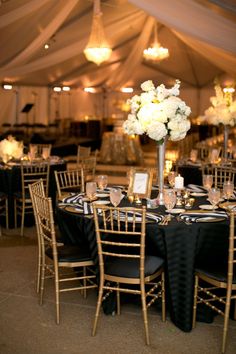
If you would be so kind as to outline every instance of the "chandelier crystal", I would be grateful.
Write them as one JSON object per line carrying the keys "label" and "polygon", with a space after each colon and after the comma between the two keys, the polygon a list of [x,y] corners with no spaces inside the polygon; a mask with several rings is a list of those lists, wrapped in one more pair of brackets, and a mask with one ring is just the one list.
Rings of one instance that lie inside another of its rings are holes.
{"label": "chandelier crystal", "polygon": [[169,57],[169,51],[168,49],[161,46],[158,40],[157,31],[157,23],[155,23],[154,32],[154,42],[151,46],[143,51],[143,55],[146,60],[160,61],[165,59]]}
{"label": "chandelier crystal", "polygon": [[92,26],[88,44],[84,50],[84,53],[88,61],[91,61],[99,65],[110,58],[112,51],[106,40],[102,21],[102,13],[100,10],[100,0],[94,0],[94,8]]}

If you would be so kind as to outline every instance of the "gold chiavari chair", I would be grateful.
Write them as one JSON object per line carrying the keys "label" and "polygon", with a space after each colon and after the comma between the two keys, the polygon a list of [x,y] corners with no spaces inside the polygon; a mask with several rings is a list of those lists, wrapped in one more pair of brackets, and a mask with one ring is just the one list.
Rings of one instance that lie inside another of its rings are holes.
{"label": "gold chiavari chair", "polygon": [[[194,303],[193,308],[193,328],[196,324],[196,313],[198,304],[204,304],[224,317],[223,339],[222,344],[222,353],[224,353],[226,348],[226,342],[228,327],[230,308],[231,303],[233,299],[236,300],[236,245],[235,222],[236,213],[230,212],[230,219],[229,241],[228,256],[228,265],[224,266],[224,260],[218,260],[217,264],[209,267],[196,269],[195,278]],[[236,320],[236,304],[235,306],[234,316]],[[201,283],[202,280],[205,283]]]}
{"label": "gold chiavari chair", "polygon": [[[47,198],[43,196],[37,185],[34,184],[29,186],[31,195],[33,201],[34,213],[37,226],[38,237],[40,241],[41,254],[40,277],[40,303],[42,306],[43,300],[45,278],[53,278],[55,286],[56,322],[58,325],[60,321],[60,293],[70,291],[82,291],[85,298],[87,289],[97,288],[97,285],[95,284],[96,276],[93,270],[94,263],[90,256],[90,252],[86,246],[62,245],[58,246],[55,229],[51,198]],[[71,269],[76,268],[76,272]]]}
{"label": "gold chiavari chair", "polygon": [[30,163],[23,161],[21,163],[21,180],[22,188],[21,192],[14,193],[14,202],[15,224],[15,229],[17,226],[17,217],[20,213],[21,217],[21,236],[23,236],[24,230],[24,225],[25,215],[30,213],[31,215],[33,212],[33,208],[31,199],[29,191],[29,185],[42,178],[45,190],[45,195],[48,196],[49,176],[49,170],[50,166],[48,162]]}
{"label": "gold chiavari chair", "polygon": [[39,225],[36,218],[36,209],[35,200],[33,196],[36,195],[40,195],[41,197],[45,197],[45,193],[43,181],[41,179],[37,181],[30,185],[29,189],[32,202],[33,209],[35,218],[36,229],[37,231],[38,251],[38,260],[37,271],[37,275],[36,290],[38,294],[40,290],[40,284],[42,265],[42,255],[41,242],[40,238]]}
{"label": "gold chiavari chair", "polygon": [[58,198],[61,199],[63,195],[63,192],[69,191],[84,192],[84,176],[82,172],[82,169],[77,169],[75,170],[57,171],[53,172],[55,173],[55,177],[58,194]]}
{"label": "gold chiavari chair", "polygon": [[235,169],[231,167],[224,167],[219,165],[214,167],[214,171],[213,175],[214,179],[214,183],[215,187],[219,188],[223,188],[223,186],[224,182],[229,181],[231,181],[233,184],[234,182],[236,171],[236,169]]}
{"label": "gold chiavari chair", "polygon": [[49,158],[51,154],[51,150],[52,146],[51,144],[29,144],[29,151],[32,155],[33,158],[41,157],[45,159]]}
{"label": "gold chiavari chair", "polygon": [[94,215],[96,235],[98,250],[100,273],[100,278],[99,293],[92,334],[94,336],[96,332],[97,324],[102,301],[110,292],[115,291],[117,296],[117,313],[120,314],[120,293],[123,292],[133,294],[137,294],[141,296],[142,308],[145,332],[146,344],[150,343],[149,338],[149,334],[147,312],[147,308],[153,304],[160,297],[162,301],[162,320],[165,321],[165,289],[164,264],[164,260],[160,257],[145,255],[145,243],[146,227],[145,223],[146,211],[146,207],[142,208],[137,216],[137,209],[133,208],[120,208],[94,204]]}
{"label": "gold chiavari chair", "polygon": [[96,169],[96,165],[97,161],[95,156],[93,156],[83,159],[81,165],[82,171],[84,178],[84,183],[94,180],[95,176]]}
{"label": "gold chiavari chair", "polygon": [[91,147],[86,147],[79,145],[78,144],[77,153],[77,166],[81,166],[79,165],[82,163],[83,159],[88,158],[91,154]]}
{"label": "gold chiavari chair", "polygon": [[[6,227],[7,229],[9,228],[8,219],[8,199],[7,195],[3,192],[0,192],[0,211],[1,215],[5,216],[6,223]],[[0,227],[0,236],[2,235],[1,230],[1,224]]]}

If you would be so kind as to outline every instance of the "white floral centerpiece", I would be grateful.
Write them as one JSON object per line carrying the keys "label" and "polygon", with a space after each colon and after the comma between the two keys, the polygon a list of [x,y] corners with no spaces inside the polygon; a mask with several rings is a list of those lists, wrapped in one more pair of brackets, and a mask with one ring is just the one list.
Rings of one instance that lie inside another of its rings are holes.
{"label": "white floral centerpiece", "polygon": [[0,142],[0,156],[4,163],[6,163],[13,158],[18,159],[22,158],[24,146],[22,142],[17,141],[13,136],[8,136],[7,138],[1,141]]}
{"label": "white floral centerpiece", "polygon": [[216,96],[214,96],[210,97],[210,101],[212,105],[205,112],[205,120],[210,124],[217,125],[221,124],[225,125],[234,126],[236,123],[236,100],[233,100],[233,93],[230,89],[226,89],[224,93],[224,91],[218,83],[217,83],[214,88],[215,88]]}
{"label": "white floral centerpiece", "polygon": [[236,123],[236,100],[233,100],[233,95],[234,89],[228,88],[222,89],[219,83],[216,82],[215,87],[216,96],[212,96],[210,99],[211,105],[205,112],[205,121],[209,124],[218,125],[222,124],[224,128],[224,149],[223,153],[224,155],[224,159],[227,160],[227,154],[229,129],[230,125],[232,128]]}
{"label": "white floral centerpiece", "polygon": [[136,134],[139,135],[145,134],[158,143],[158,172],[159,194],[157,200],[160,205],[164,205],[164,197],[163,193],[164,187],[164,169],[165,147],[165,143],[167,139],[174,141],[182,140],[186,136],[187,132],[190,128],[190,121],[188,120],[191,110],[184,101],[177,97],[179,95],[180,81],[176,80],[175,84],[172,88],[168,89],[162,84],[159,86],[155,87],[151,79],[142,83],[141,88],[144,92],[139,95],[134,96],[127,101],[131,108],[131,112],[128,116],[128,119],[123,123],[123,128],[126,133],[130,135]]}
{"label": "white floral centerpiece", "polygon": [[187,132],[190,128],[190,121],[186,118],[191,114],[191,109],[178,97],[179,93],[180,81],[176,80],[176,84],[170,89],[168,89],[162,84],[156,88],[151,80],[147,80],[140,86],[144,92],[140,95],[136,95],[127,101],[131,108],[131,112],[128,116],[128,119],[124,122],[123,127],[125,132],[130,135],[135,134],[141,135],[146,134],[152,139],[160,143],[162,143],[165,137],[168,136],[169,140],[176,141],[181,140],[185,137]]}

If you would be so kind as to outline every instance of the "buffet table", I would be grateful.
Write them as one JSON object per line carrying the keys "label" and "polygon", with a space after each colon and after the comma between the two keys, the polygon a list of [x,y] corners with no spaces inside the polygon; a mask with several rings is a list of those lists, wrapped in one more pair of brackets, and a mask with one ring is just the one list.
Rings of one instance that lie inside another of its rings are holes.
{"label": "buffet table", "polygon": [[[195,266],[204,262],[216,263],[220,257],[227,256],[227,242],[229,227],[228,219],[217,222],[201,222],[188,225],[174,216],[168,225],[160,225],[155,222],[147,223],[146,236],[146,253],[164,257],[166,264],[166,271],[167,301],[171,319],[177,327],[184,331],[189,332],[192,328],[192,308],[193,304],[194,272]],[[62,236],[64,243],[73,244],[87,243],[90,248],[92,257],[98,266],[96,239],[94,228],[93,216],[80,213],[76,213],[66,210],[65,206],[57,207],[57,220]],[[206,203],[206,197],[200,197],[195,199],[194,209],[201,204]],[[156,212],[161,214],[165,214],[165,208],[161,206],[156,209],[152,209],[151,212]],[[127,198],[123,198],[120,207],[130,205]],[[106,314],[110,309],[105,309]]]}

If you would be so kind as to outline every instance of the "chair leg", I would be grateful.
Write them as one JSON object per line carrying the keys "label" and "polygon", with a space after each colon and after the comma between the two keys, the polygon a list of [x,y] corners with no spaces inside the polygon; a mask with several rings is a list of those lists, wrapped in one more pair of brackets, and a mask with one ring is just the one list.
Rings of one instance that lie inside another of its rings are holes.
{"label": "chair leg", "polygon": [[149,335],[148,322],[147,313],[146,298],[145,285],[141,283],[141,295],[142,307],[143,317],[145,332],[146,344],[149,345],[150,343]]}
{"label": "chair leg", "polygon": [[194,292],[194,300],[193,309],[193,313],[192,328],[195,328],[196,324],[196,319],[197,303],[197,299],[198,289],[198,285],[199,279],[197,275],[195,275],[195,279]]}
{"label": "chair leg", "polygon": [[83,284],[84,288],[85,287],[83,291],[83,295],[86,300],[87,295],[87,291],[86,288],[87,282],[85,276],[86,278],[86,267],[83,267],[83,277],[84,275]]}
{"label": "chair leg", "polygon": [[39,247],[38,256],[38,261],[37,276],[37,281],[36,292],[39,293],[40,289],[40,283],[42,268],[42,258],[40,249],[40,245]]}
{"label": "chair leg", "polygon": [[103,289],[104,281],[103,282],[100,278],[100,281],[99,292],[98,297],[96,310],[95,317],[93,326],[92,335],[93,336],[95,336],[97,327],[98,318],[102,302],[103,293]]}
{"label": "chair leg", "polygon": [[225,351],[227,335],[228,328],[229,316],[230,308],[231,294],[232,290],[228,288],[226,298],[226,302],[224,318],[223,338],[222,347],[222,353],[226,352]]}
{"label": "chair leg", "polygon": [[[120,298],[120,291],[118,291],[116,292],[117,302],[117,314],[120,315],[121,313]],[[118,289],[120,285],[118,282],[117,285]]]}
{"label": "chair leg", "polygon": [[25,211],[25,203],[23,203],[22,208],[21,223],[21,236],[25,235],[24,234],[24,225]]}
{"label": "chair leg", "polygon": [[45,257],[43,253],[42,258],[41,272],[40,277],[40,297],[39,302],[41,306],[43,302],[44,287],[45,277]]}
{"label": "chair leg", "polygon": [[17,202],[15,198],[14,201],[14,227],[17,228]]}
{"label": "chair leg", "polygon": [[161,281],[162,293],[162,321],[165,322],[166,320],[166,310],[165,295],[165,274],[163,270],[161,277]]}

